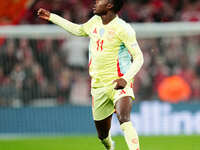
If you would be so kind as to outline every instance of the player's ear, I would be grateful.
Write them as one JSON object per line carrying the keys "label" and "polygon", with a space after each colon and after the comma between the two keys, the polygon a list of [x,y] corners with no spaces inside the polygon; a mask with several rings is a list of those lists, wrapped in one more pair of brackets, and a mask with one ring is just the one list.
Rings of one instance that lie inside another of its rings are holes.
{"label": "player's ear", "polygon": [[109,4],[108,2],[107,7],[109,9],[112,9],[114,6],[112,2],[112,0],[109,0]]}

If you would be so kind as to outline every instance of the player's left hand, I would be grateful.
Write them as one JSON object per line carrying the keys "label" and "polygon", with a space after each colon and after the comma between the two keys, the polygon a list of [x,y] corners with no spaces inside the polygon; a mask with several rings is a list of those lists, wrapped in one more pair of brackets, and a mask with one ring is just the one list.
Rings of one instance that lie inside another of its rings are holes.
{"label": "player's left hand", "polygon": [[124,89],[127,83],[127,81],[125,79],[121,78],[115,80],[114,79],[113,84],[117,84],[116,85],[114,88],[115,90]]}

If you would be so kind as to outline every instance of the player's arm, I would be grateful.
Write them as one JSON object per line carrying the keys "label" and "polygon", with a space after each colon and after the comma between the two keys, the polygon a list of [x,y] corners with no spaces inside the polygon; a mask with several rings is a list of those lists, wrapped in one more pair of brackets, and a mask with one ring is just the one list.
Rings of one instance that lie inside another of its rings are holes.
{"label": "player's arm", "polygon": [[126,29],[122,34],[121,39],[124,43],[127,48],[128,48],[129,52],[132,56],[133,57],[133,61],[130,67],[127,71],[122,77],[124,79],[128,82],[131,81],[138,72],[142,66],[144,62],[143,54],[140,48],[136,39],[136,34],[132,27],[129,24],[128,28],[128,32]]}
{"label": "player's arm", "polygon": [[129,26],[128,25],[126,29],[119,33],[119,37],[124,44],[125,44],[126,48],[128,48],[129,52],[132,56],[133,57],[133,61],[131,65],[127,71],[121,78],[114,81],[115,82],[117,82],[115,89],[122,89],[126,86],[127,82],[130,82],[134,77],[140,69],[142,66],[144,61],[142,52],[137,42],[136,37],[135,31]]}
{"label": "player's arm", "polygon": [[67,31],[74,35],[79,36],[88,36],[84,30],[82,25],[79,25],[71,22],[55,14],[51,13],[48,11],[44,9],[40,8],[38,11],[38,15],[39,17],[48,21],[54,22],[53,23],[58,25]]}

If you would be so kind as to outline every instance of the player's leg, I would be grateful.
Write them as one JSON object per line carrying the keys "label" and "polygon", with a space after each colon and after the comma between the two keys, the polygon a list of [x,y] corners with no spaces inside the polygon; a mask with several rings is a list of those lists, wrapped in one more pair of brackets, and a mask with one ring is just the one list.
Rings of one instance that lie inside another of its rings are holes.
{"label": "player's leg", "polygon": [[109,133],[111,126],[112,115],[110,115],[110,116],[102,120],[98,121],[94,121],[95,123],[96,128],[98,135],[98,137],[104,145],[107,150],[113,150],[114,148],[113,142],[111,138],[110,131]]}
{"label": "player's leg", "polygon": [[91,91],[93,98],[92,107],[93,117],[99,138],[106,148],[108,150],[113,150],[114,145],[112,143],[110,132],[109,133],[111,126],[112,115],[114,112],[114,104],[110,97],[110,95],[113,93],[109,93],[112,89],[112,87],[109,89],[111,89],[110,91],[108,89],[108,87],[103,87],[101,88],[92,88]]}
{"label": "player's leg", "polygon": [[115,106],[117,116],[120,123],[120,126],[124,134],[126,142],[129,148],[129,150],[139,150],[139,141],[137,133],[130,120],[130,115],[132,107],[132,101],[133,101],[131,96],[125,96],[116,101]]}

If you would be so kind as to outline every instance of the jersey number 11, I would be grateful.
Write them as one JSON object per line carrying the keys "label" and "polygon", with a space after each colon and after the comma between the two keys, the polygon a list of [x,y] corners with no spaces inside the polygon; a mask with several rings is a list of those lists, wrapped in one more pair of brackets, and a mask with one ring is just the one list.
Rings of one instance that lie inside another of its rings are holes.
{"label": "jersey number 11", "polygon": [[101,52],[103,49],[103,44],[104,40],[100,40],[100,38],[97,42],[97,52],[100,48]]}

